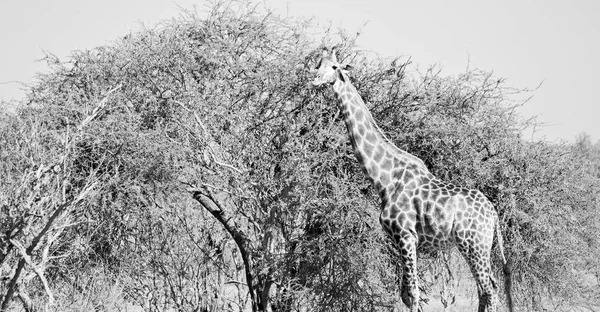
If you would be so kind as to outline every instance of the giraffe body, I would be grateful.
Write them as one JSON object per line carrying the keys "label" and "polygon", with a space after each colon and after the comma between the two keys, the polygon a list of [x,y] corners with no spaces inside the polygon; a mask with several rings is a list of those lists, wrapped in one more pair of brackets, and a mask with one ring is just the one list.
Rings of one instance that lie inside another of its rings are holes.
{"label": "giraffe body", "polygon": [[[331,84],[335,93],[339,99],[339,108],[343,115],[356,157],[368,179],[372,182],[382,199],[380,218],[381,225],[400,252],[404,268],[403,281],[401,293],[402,300],[411,312],[417,312],[419,308],[419,289],[417,283],[417,250],[441,250],[456,246],[468,263],[478,286],[479,302],[479,311],[496,311],[498,304],[496,285],[491,268],[491,250],[495,231],[497,232],[502,257],[505,263],[498,223],[498,215],[490,201],[479,191],[458,187],[442,181],[431,174],[423,162],[417,157],[398,148],[386,138],[373,119],[367,107],[346,74],[346,67],[339,64],[334,53],[330,54],[325,50],[318,66],[318,73],[312,85]],[[509,288],[506,288],[510,311],[512,311]]]}

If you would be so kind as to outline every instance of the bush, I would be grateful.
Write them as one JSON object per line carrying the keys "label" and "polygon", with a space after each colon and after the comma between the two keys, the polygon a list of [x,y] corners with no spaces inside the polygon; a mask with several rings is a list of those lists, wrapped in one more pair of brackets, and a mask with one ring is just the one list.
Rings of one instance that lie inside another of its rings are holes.
{"label": "bush", "polygon": [[[572,145],[524,141],[519,132],[533,121],[521,121],[508,94],[516,92],[491,74],[474,69],[456,77],[443,77],[433,68],[425,73],[412,72],[408,62],[367,57],[353,48],[354,39],[341,32],[313,39],[311,22],[284,19],[242,1],[212,3],[203,13],[184,12],[178,19],[121,38],[109,45],[75,53],[65,64],[49,54],[50,72],[40,75],[16,114],[3,114],[0,126],[1,156],[0,204],[2,208],[0,246],[2,309],[22,307],[30,310],[43,306],[57,311],[104,305],[115,309],[138,308],[153,311],[175,309],[183,311],[260,310],[312,311],[385,310],[400,306],[397,256],[386,240],[377,221],[379,200],[359,169],[337,111],[333,93],[306,89],[322,42],[341,42],[340,55],[356,65],[351,77],[382,128],[397,145],[422,158],[436,176],[451,182],[483,190],[500,212],[508,257],[515,267],[518,305],[533,309],[597,302],[597,295],[580,277],[598,273],[598,167],[589,144]],[[441,266],[456,267],[458,257],[423,257],[423,288],[431,294],[439,276],[445,275],[443,300],[447,306],[456,292],[451,276],[439,271]],[[428,267],[438,271],[426,275]]]}

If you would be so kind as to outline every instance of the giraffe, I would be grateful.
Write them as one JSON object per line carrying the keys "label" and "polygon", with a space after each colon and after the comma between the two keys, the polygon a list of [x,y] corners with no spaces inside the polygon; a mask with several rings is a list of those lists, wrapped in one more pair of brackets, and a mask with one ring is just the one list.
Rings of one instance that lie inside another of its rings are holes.
{"label": "giraffe", "polygon": [[498,304],[497,287],[491,268],[491,252],[494,235],[496,233],[506,278],[505,288],[509,310],[513,311],[510,287],[510,269],[504,256],[502,237],[500,230],[497,213],[490,201],[480,191],[456,186],[442,181],[430,173],[423,161],[417,157],[397,147],[388,139],[377,125],[357,90],[351,83],[347,74],[351,66],[338,63],[334,49],[330,54],[325,48],[316,68],[317,75],[310,85],[317,87],[328,84],[332,86],[334,92],[339,100],[339,108],[343,116],[356,157],[364,173],[374,186],[381,198],[380,224],[399,250],[404,270],[401,289],[401,299],[411,312],[421,311],[419,304],[419,289],[417,283],[417,251],[446,249],[456,246],[467,262],[477,283],[479,301],[478,312],[496,311]]}

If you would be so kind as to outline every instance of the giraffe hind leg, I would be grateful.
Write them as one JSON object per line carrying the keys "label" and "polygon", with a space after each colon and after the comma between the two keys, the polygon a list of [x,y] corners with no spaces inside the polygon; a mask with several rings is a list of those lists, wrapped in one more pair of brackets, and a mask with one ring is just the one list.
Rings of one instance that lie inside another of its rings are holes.
{"label": "giraffe hind leg", "polygon": [[478,306],[478,312],[496,312],[497,310],[499,300],[496,292],[497,286],[491,270],[491,262],[489,249],[483,248],[484,249],[474,247],[470,248],[459,245],[459,250],[469,265],[470,268],[477,285],[479,303]]}

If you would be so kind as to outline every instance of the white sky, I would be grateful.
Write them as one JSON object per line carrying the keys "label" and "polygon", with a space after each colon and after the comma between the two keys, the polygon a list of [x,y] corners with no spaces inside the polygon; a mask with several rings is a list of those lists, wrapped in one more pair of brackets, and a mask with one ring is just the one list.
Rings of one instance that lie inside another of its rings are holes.
{"label": "white sky", "polygon": [[[508,0],[498,1],[477,0],[461,1],[409,1],[387,0],[355,1],[347,0],[263,0],[262,3],[283,15],[299,17],[316,17],[320,23],[343,27],[350,33],[362,29],[362,34],[358,43],[362,49],[369,50],[385,56],[411,56],[413,63],[424,69],[436,62],[444,68],[443,74],[453,75],[463,71],[470,59],[470,67],[493,71],[496,75],[506,78],[509,86],[534,88],[544,80],[540,89],[533,93],[534,97],[521,111],[525,117],[539,115],[539,120],[549,125],[537,131],[549,140],[563,139],[572,141],[578,133],[588,132],[594,141],[600,140],[600,109],[596,103],[595,82],[600,71],[600,1],[589,0],[565,1]],[[5,0],[0,3],[0,82],[17,81],[28,82],[36,72],[45,71],[45,66],[36,60],[43,56],[42,49],[51,52],[63,59],[76,49],[89,49],[101,45],[140,28],[140,22],[150,27],[158,21],[176,16],[179,12],[178,6],[191,9],[193,4],[203,7],[206,2],[187,0],[115,0],[93,1],[69,0]],[[17,83],[0,84],[0,99],[20,98],[23,94]]]}

